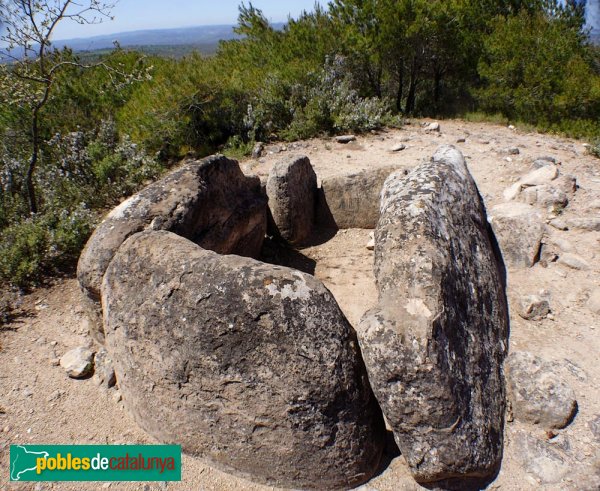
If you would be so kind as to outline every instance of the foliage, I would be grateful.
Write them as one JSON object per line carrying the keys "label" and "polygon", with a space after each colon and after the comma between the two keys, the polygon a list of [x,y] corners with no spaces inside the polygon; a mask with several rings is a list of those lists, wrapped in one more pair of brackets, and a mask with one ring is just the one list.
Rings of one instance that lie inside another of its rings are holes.
{"label": "foliage", "polygon": [[[546,12],[531,13],[524,11],[510,18],[498,17],[493,24],[493,31],[485,42],[486,52],[478,68],[485,83],[476,93],[483,109],[492,112],[497,111],[514,120],[520,119],[536,124],[548,126],[556,125],[565,120],[595,119],[600,112],[600,78],[590,63],[589,56],[579,30],[572,28],[570,21],[560,16],[551,16]],[[522,49],[526,45],[531,49]]]}
{"label": "foliage", "polygon": [[[580,1],[545,0],[334,0],[276,29],[253,4],[241,4],[236,39],[220,43],[213,57],[194,53],[177,59],[115,49],[98,55],[51,49],[52,23],[78,14],[93,21],[70,0],[12,1],[1,3],[0,20],[25,28],[14,32],[12,46],[22,46],[13,64],[0,64],[0,280],[26,286],[54,272],[71,266],[101,213],[150,181],[187,153],[202,156],[219,151],[235,156],[248,155],[256,141],[305,139],[328,134],[369,131],[388,125],[401,125],[402,118],[414,115],[445,116],[458,114],[470,119],[519,124],[591,139],[590,152],[600,155],[600,52],[590,44],[582,28],[583,12]],[[32,21],[46,19],[41,40],[35,41]],[[106,13],[109,6],[96,0],[87,0],[81,5]],[[56,11],[53,6],[67,4],[76,10]],[[37,191],[32,206],[31,188]]]}

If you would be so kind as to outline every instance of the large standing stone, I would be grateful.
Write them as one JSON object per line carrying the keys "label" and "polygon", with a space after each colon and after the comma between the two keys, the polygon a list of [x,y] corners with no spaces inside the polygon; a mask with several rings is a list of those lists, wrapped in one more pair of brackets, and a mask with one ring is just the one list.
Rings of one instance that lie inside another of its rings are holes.
{"label": "large standing stone", "polygon": [[116,254],[105,276],[102,291],[106,325],[106,343],[113,361],[125,405],[140,426],[161,441],[181,444],[185,452],[205,457],[222,468],[262,482],[293,487],[327,489],[347,488],[366,480],[376,471],[384,440],[383,418],[371,391],[354,332],[329,291],[313,276],[237,256],[221,256],[167,232],[145,232],[128,239]]}
{"label": "large standing stone", "polygon": [[463,489],[467,480],[490,477],[498,469],[502,454],[505,393],[502,366],[508,343],[508,315],[501,259],[496,255],[482,200],[460,152],[453,147],[445,146],[438,150],[431,161],[418,167],[405,178],[401,172],[393,173],[387,180],[382,191],[381,216],[376,230],[375,275],[379,292],[379,304],[362,318],[358,334],[373,389],[415,478],[423,483],[444,480]]}
{"label": "large standing stone", "polygon": [[528,204],[511,202],[497,205],[490,210],[490,222],[500,246],[505,263],[508,267],[515,268],[532,267],[538,259],[545,228],[542,216],[538,210]]}
{"label": "large standing stone", "polygon": [[127,200],[110,212],[91,237],[81,255],[78,265],[78,279],[86,297],[85,302],[89,313],[92,333],[99,342],[103,340],[102,327],[98,320],[102,317],[99,302],[102,279],[108,265],[117,250],[129,236],[147,229],[171,231],[189,239],[205,248],[224,254],[235,254],[258,257],[266,231],[266,200],[261,192],[259,178],[244,176],[237,162],[221,156],[214,156],[203,160],[189,163],[147,187]]}
{"label": "large standing stone", "polygon": [[375,228],[379,215],[379,196],[384,183],[387,177],[399,167],[386,167],[323,179],[319,200],[317,216],[320,226],[339,229],[356,228]]}
{"label": "large standing stone", "polygon": [[306,240],[312,232],[315,219],[315,207],[317,196],[317,178],[309,159],[305,156],[300,157],[293,157],[275,165],[271,171],[265,188],[269,199],[269,206],[278,234],[292,244],[299,244]]}

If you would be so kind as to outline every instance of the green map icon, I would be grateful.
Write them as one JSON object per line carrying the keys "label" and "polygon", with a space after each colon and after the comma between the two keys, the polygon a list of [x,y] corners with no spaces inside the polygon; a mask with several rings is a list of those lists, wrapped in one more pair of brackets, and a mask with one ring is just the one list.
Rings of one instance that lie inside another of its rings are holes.
{"label": "green map icon", "polygon": [[10,479],[13,481],[19,481],[27,473],[31,472],[35,474],[36,472],[36,463],[38,458],[44,457],[48,457],[49,453],[45,451],[36,451],[28,450],[25,446],[19,445],[11,445],[10,460]]}

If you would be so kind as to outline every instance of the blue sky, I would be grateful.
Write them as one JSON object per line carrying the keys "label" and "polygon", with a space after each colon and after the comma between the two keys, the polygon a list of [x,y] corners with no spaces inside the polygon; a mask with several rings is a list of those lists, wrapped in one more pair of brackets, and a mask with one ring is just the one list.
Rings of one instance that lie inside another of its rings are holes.
{"label": "blue sky", "polygon": [[[80,25],[73,22],[63,22],[57,28],[54,39],[66,39],[80,37],[87,37],[136,30],[222,24],[235,24],[238,16],[238,6],[242,0],[120,0],[113,10],[114,21],[108,20],[99,25]],[[289,13],[292,17],[297,17],[303,10],[312,11],[316,0],[256,0],[252,2],[255,7],[261,9],[269,20],[273,22],[286,21]],[[327,1],[320,1],[322,5]]]}

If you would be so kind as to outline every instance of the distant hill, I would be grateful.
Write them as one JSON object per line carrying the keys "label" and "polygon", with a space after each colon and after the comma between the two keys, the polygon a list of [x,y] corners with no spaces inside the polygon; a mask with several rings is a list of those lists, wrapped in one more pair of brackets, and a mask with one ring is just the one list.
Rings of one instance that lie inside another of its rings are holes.
{"label": "distant hill", "polygon": [[67,46],[75,51],[93,51],[113,48],[115,40],[123,47],[158,46],[199,45],[207,46],[217,45],[220,40],[234,39],[241,37],[234,33],[232,25],[215,25],[211,26],[200,26],[184,28],[160,29],[133,31],[91,37],[62,40],[53,41],[53,46],[59,48]]}
{"label": "distant hill", "polygon": [[[59,48],[66,46],[77,52],[95,52],[112,49],[116,40],[124,48],[136,49],[147,53],[175,57],[180,57],[193,51],[197,51],[206,54],[211,54],[216,51],[219,41],[224,40],[238,39],[242,37],[234,32],[234,25],[210,25],[181,28],[143,30],[117,33],[86,38],[80,38],[61,40],[57,40],[53,42],[54,47]],[[273,28],[282,29],[285,23],[273,23]]]}

